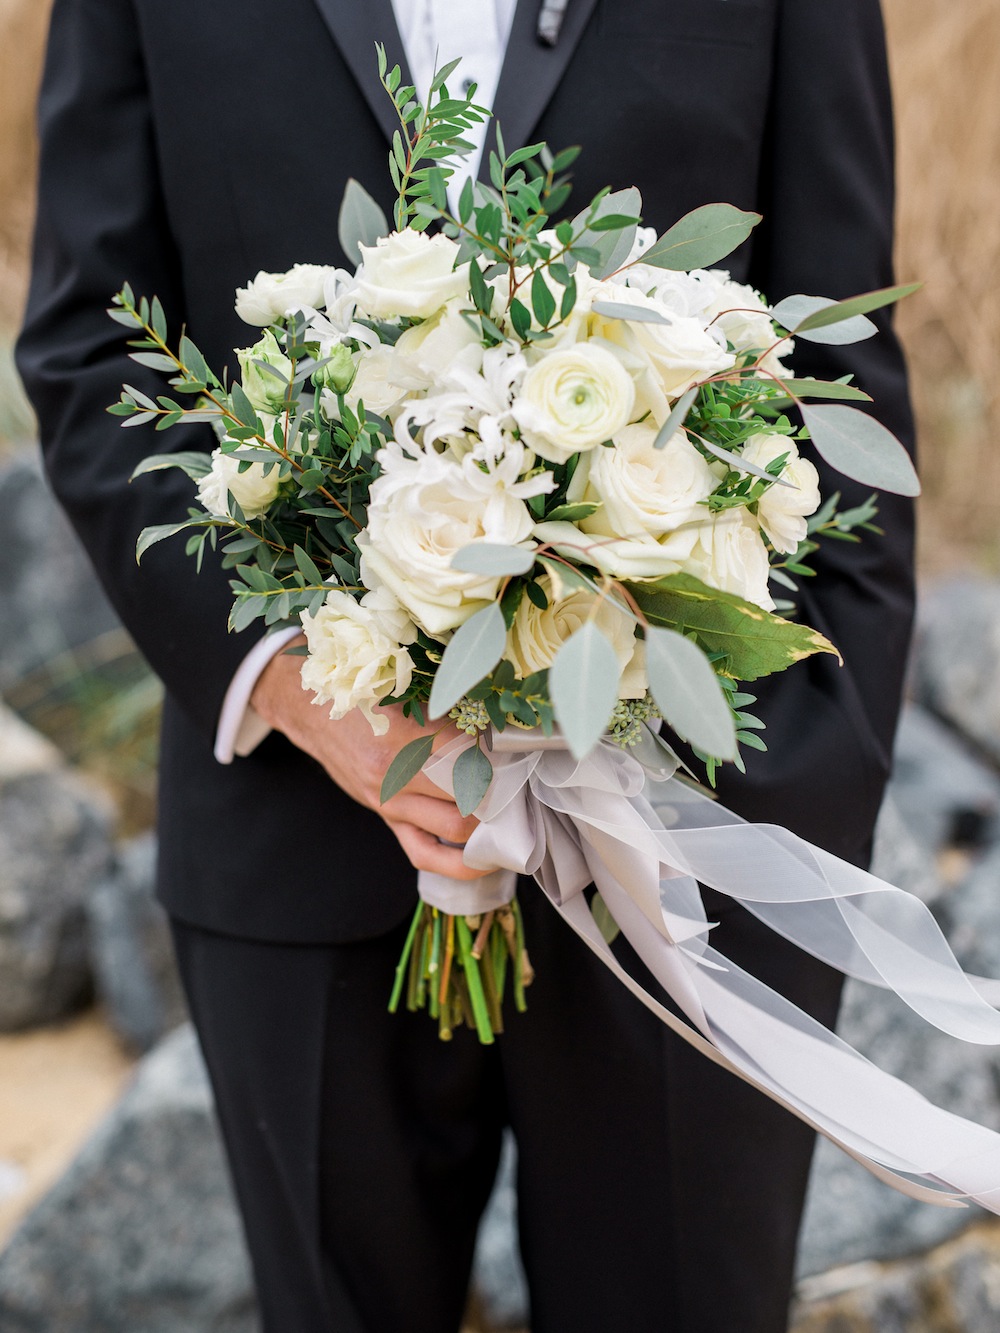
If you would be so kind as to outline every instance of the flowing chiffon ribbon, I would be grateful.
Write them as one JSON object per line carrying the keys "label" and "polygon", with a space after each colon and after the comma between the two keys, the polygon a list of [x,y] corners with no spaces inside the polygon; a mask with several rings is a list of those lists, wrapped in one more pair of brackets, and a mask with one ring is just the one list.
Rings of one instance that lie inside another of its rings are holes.
{"label": "flowing chiffon ribbon", "polygon": [[[851,977],[890,989],[926,1020],[946,1033],[978,1044],[1000,1044],[1000,983],[964,974],[930,912],[920,900],[814,846],[777,825],[751,825],[675,776],[678,766],[651,732],[627,753],[605,740],[583,761],[574,760],[561,738],[512,729],[492,736],[493,782],[477,813],[481,821],[465,848],[464,862],[485,872],[482,879],[465,883],[421,872],[421,898],[451,914],[477,915],[512,899],[518,874],[532,874],[555,909],[639,1000],[685,1041],[813,1126],[882,1180],[911,1197],[951,1207],[972,1200],[1000,1214],[1000,1135],[935,1106],[910,1086],[880,1069],[818,1022],[714,949],[698,882],[733,898],[784,937]],[[594,882],[620,930],[683,1016],[673,1013],[622,968],[600,931],[582,890]],[[463,736],[442,749],[424,768],[433,781],[450,793],[455,759],[474,742]]]}

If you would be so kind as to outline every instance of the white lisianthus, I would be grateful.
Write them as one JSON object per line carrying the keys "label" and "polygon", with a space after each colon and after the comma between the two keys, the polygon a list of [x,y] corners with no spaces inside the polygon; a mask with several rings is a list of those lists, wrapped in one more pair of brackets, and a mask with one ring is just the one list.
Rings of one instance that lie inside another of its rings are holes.
{"label": "white lisianthus", "polygon": [[261,461],[252,461],[240,471],[241,459],[217,449],[213,452],[211,470],[198,481],[198,497],[205,510],[218,517],[231,518],[228,496],[231,494],[248,520],[262,516],[276,499],[280,488],[280,470],[277,456],[273,466]]}
{"label": "white lisianthus", "polygon": [[458,250],[456,243],[441,234],[430,237],[424,233],[408,229],[378,239],[375,246],[360,246],[364,263],[359,270],[356,296],[358,307],[376,319],[397,317],[426,318],[432,316],[451,299],[466,296],[467,276],[464,270],[454,271]]}
{"label": "white lisianthus", "polygon": [[[283,352],[273,333],[268,329],[258,343],[251,347],[237,350],[237,356],[241,370],[241,385],[251,404],[258,413],[277,413],[286,399],[288,382],[293,374],[292,362]],[[256,362],[272,367],[278,374],[271,374]]]}
{"label": "white lisianthus", "polygon": [[406,616],[369,594],[359,604],[352,596],[338,589],[332,589],[315,615],[303,611],[301,618],[310,653],[301,667],[302,688],[315,692],[315,704],[331,704],[330,717],[336,719],[359,707],[377,735],[386,734],[389,718],[373,710],[383,699],[403,693],[410,685],[414,665],[404,644],[413,640],[412,625],[407,639],[400,637],[406,634],[408,623]]}
{"label": "white lisianthus", "polygon": [[538,581],[548,599],[547,608],[541,610],[525,595],[520,602],[508,635],[505,656],[521,680],[550,667],[562,645],[591,618],[612,645],[622,673],[619,688],[619,698],[644,698],[647,687],[642,646],[635,638],[636,623],[606,599],[600,600],[591,590],[577,588],[560,598],[556,598],[551,579],[547,575]]}
{"label": "white lisianthus", "polygon": [[430,318],[404,331],[396,342],[396,352],[411,371],[417,388],[425,388],[435,384],[444,376],[459,367],[475,375],[482,369],[484,351],[480,335],[460,313],[463,304],[467,303],[456,297]]}
{"label": "white lisianthus", "polygon": [[591,333],[621,347],[647,367],[650,373],[640,378],[638,400],[640,406],[652,412],[659,425],[669,415],[669,404],[697,382],[734,367],[735,358],[721,347],[706,331],[700,320],[670,313],[661,302],[632,287],[606,283],[606,299],[620,305],[627,305],[665,317],[669,323],[631,321],[593,314],[589,322]]}
{"label": "white lisianthus", "polygon": [[322,306],[324,299],[324,289],[330,275],[338,271],[327,266],[306,264],[297,264],[286,273],[271,273],[260,271],[247,287],[237,289],[235,311],[241,319],[252,325],[267,326],[299,310],[312,310]]}
{"label": "white lisianthus", "polygon": [[683,571],[692,575],[711,587],[734,594],[766,610],[774,610],[774,602],[768,589],[769,563],[767,552],[758,524],[744,508],[724,511],[700,528],[697,542],[683,566]]}
{"label": "white lisianthus", "polygon": [[393,442],[377,455],[384,471],[371,486],[367,529],[357,538],[362,554],[362,578],[367,588],[387,588],[417,624],[436,637],[444,636],[497,597],[501,580],[496,576],[465,573],[451,568],[452,557],[462,548],[479,540],[508,546],[524,544],[531,537],[532,517],[523,499],[552,489],[551,473],[519,481],[517,475],[518,457],[506,458],[487,470],[470,455],[459,461],[450,455],[420,451],[411,443],[405,448]]}
{"label": "white lisianthus", "polygon": [[543,356],[526,374],[512,411],[526,441],[543,458],[556,463],[566,462],[572,454],[589,450],[609,439],[630,421],[635,399],[633,380],[619,358],[610,350],[593,342],[566,347]]}
{"label": "white lisianthus", "polygon": [[757,511],[759,523],[776,551],[787,554],[794,553],[807,534],[807,518],[815,512],[821,501],[818,472],[813,464],[799,455],[796,443],[785,436],[769,432],[763,432],[748,438],[741,455],[749,462],[764,468],[785,454],[789,458],[781,473],[782,481],[791,482],[791,487],[773,483],[758,502]]}

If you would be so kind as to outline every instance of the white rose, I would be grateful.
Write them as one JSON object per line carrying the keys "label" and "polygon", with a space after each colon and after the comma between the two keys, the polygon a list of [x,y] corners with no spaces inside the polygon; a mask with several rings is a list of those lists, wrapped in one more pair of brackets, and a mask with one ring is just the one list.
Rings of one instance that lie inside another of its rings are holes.
{"label": "white rose", "polygon": [[635,399],[633,380],[619,358],[606,348],[589,341],[545,354],[526,374],[512,411],[526,441],[540,455],[551,462],[564,463],[573,454],[594,448],[623,428],[630,421]]}
{"label": "white rose", "polygon": [[606,288],[608,300],[620,305],[628,305],[666,316],[669,324],[623,320],[595,314],[590,319],[591,333],[621,347],[648,369],[638,382],[638,406],[651,412],[659,425],[669,416],[670,403],[696,383],[733,367],[736,358],[707,333],[700,320],[671,313],[661,302],[632,287],[608,284]]}
{"label": "white rose", "polygon": [[635,636],[636,623],[607,600],[601,600],[595,612],[596,594],[586,589],[575,589],[562,598],[556,599],[551,579],[546,576],[538,581],[548,599],[548,606],[542,611],[526,595],[522,598],[508,634],[505,656],[521,680],[550,667],[563,643],[590,619],[612,644],[621,672],[619,698],[641,698],[646,694],[647,684],[641,647]]}
{"label": "white rose", "polygon": [[241,462],[237,457],[217,449],[213,452],[211,470],[198,481],[198,497],[205,509],[217,517],[231,518],[228,495],[232,495],[247,519],[258,518],[266,512],[277,497],[280,485],[278,457],[272,466],[264,462],[251,462],[240,472]]}
{"label": "white rose", "polygon": [[769,561],[758,523],[742,508],[722,512],[700,528],[698,540],[690,555],[683,565],[683,570],[718,590],[735,594],[765,610],[773,610],[774,604],[768,589]]}
{"label": "white rose", "polygon": [[427,387],[435,383],[445,373],[458,367],[477,375],[482,369],[484,351],[480,335],[459,312],[463,302],[456,297],[429,319],[404,331],[395,344],[396,351],[410,370],[420,387]]}
{"label": "white rose", "polygon": [[359,271],[356,296],[359,307],[374,318],[412,317],[425,318],[434,314],[451,299],[465,295],[467,291],[467,276],[464,270],[453,271],[459,248],[452,240],[440,234],[430,237],[423,233],[407,229],[379,239],[374,247],[360,246],[364,263]]}
{"label": "white rose", "polygon": [[237,289],[235,309],[241,319],[252,325],[267,326],[297,311],[316,309],[323,304],[325,286],[329,277],[338,271],[323,265],[297,264],[286,273],[268,273],[261,270],[247,287]]}
{"label": "white rose", "polygon": [[[268,329],[260,340],[253,347],[236,350],[241,370],[241,385],[251,404],[258,413],[275,413],[281,409],[287,394],[287,385],[293,374],[292,362],[283,352],[273,333]],[[263,369],[257,362],[273,367],[282,378],[276,376]]]}
{"label": "white rose", "polygon": [[472,456],[459,461],[445,454],[420,452],[411,459],[396,445],[380,451],[379,460],[384,470],[371,487],[367,527],[357,540],[362,553],[362,579],[368,588],[388,588],[416,623],[434,637],[447,634],[496,597],[501,581],[498,577],[461,572],[450,567],[456,551],[476,541],[518,546],[530,537],[533,520],[522,498],[548,486],[543,478],[520,484],[501,468],[485,471]]}
{"label": "white rose", "polygon": [[785,339],[779,343],[768,308],[758,292],[752,287],[732,281],[726,271],[711,271],[700,276],[707,289],[714,282],[715,296],[704,309],[705,319],[725,337],[739,355],[768,351],[762,362],[762,368],[769,373],[779,375],[788,373],[780,360],[795,348],[792,339]]}
{"label": "white rose", "polygon": [[389,416],[404,398],[407,390],[400,381],[402,368],[395,347],[389,344],[380,344],[374,348],[362,350],[353,380],[344,396],[352,411],[357,412],[359,403],[363,401],[366,408],[376,414],[385,417]]}
{"label": "white rose", "polygon": [[818,472],[813,464],[799,455],[796,444],[787,437],[769,432],[763,432],[751,437],[744,446],[741,456],[763,469],[783,454],[789,457],[781,473],[781,481],[791,482],[791,487],[773,483],[759,501],[757,508],[758,520],[775,550],[787,554],[794,553],[807,534],[807,518],[816,511],[821,501]]}
{"label": "white rose", "polygon": [[368,596],[360,603],[343,591],[332,589],[315,616],[303,611],[301,619],[309,650],[301,669],[302,688],[314,691],[316,704],[331,703],[330,718],[341,718],[354,708],[360,708],[376,734],[383,735],[388,729],[388,718],[373,710],[383,699],[403,693],[411,683],[413,662],[399,638],[400,618],[381,612],[377,603],[371,604]]}

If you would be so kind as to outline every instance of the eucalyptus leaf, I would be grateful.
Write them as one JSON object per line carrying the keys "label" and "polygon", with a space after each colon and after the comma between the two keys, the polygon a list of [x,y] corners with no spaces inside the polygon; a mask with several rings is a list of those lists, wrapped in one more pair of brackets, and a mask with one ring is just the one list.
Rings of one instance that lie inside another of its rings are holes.
{"label": "eucalyptus leaf", "polygon": [[786,401],[805,398],[846,401],[871,402],[871,397],[855,386],[843,383],[823,381],[814,379],[786,379],[778,381],[779,386],[787,391],[788,398],[773,398],[768,400],[768,406],[774,406]]}
{"label": "eucalyptus leaf", "polygon": [[131,480],[147,473],[174,468],[184,471],[189,478],[196,481],[206,475],[211,469],[211,460],[209,455],[196,451],[184,451],[170,454],[151,455],[142,460],[131,473]]}
{"label": "eucalyptus leaf", "polygon": [[625,321],[653,323],[663,325],[670,325],[674,322],[665,315],[654,309],[610,301],[598,301],[593,303],[592,308],[595,313],[611,318]]}
{"label": "eucalyptus leaf", "polygon": [[650,626],[645,633],[646,663],[650,690],[665,720],[674,731],[696,748],[720,760],[735,758],[738,748],[732,714],[717,676],[703,650],[676,630]]}
{"label": "eucalyptus leaf", "polygon": [[582,759],[601,739],[617,701],[621,668],[611,643],[592,622],[587,622],[562,644],[550,668],[549,687],[556,719],[575,758]]}
{"label": "eucalyptus leaf", "polygon": [[506,641],[506,629],[499,603],[490,603],[461,626],[447,645],[435,676],[428,705],[428,716],[433,719],[444,716],[465,694],[493,670],[502,656]]}
{"label": "eucalyptus leaf", "polygon": [[801,322],[796,331],[800,335],[836,324],[852,317],[867,314],[895,303],[919,290],[922,284],[915,283],[879,289],[839,301],[809,316]]}
{"label": "eucalyptus leaf", "polygon": [[699,389],[696,385],[684,393],[677,401],[658,433],[654,442],[654,448],[662,449],[683,425],[698,395]]}
{"label": "eucalyptus leaf", "polygon": [[795,336],[807,341],[827,345],[849,345],[873,337],[877,332],[877,326],[863,314],[848,318],[838,316],[836,321],[825,327],[803,327],[814,316],[822,312],[834,310],[840,303],[827,298],[798,294],[786,298],[771,309],[771,315],[776,322]]}
{"label": "eucalyptus leaf", "polygon": [[740,453],[723,448],[706,439],[699,437],[697,442],[700,446],[735,470],[746,472],[763,480],[781,485],[796,490],[794,483],[781,477],[777,477],[762,467],[749,461]]}
{"label": "eucalyptus leaf", "polygon": [[478,542],[461,548],[451,559],[451,568],[464,572],[500,576],[528,574],[535,562],[535,550],[484,542]]}
{"label": "eucalyptus leaf", "polygon": [[781,671],[798,661],[817,653],[828,653],[839,657],[836,648],[821,634],[807,626],[785,620],[735,595],[712,588],[690,575],[678,573],[653,581],[626,585],[645,616],[656,625],[695,633],[700,645],[708,652],[726,654],[728,671],[737,679],[748,682]]}
{"label": "eucalyptus leaf", "polygon": [[147,526],[141,531],[136,546],[136,562],[140,562],[143,555],[155,544],[180,532],[193,527],[200,527],[211,521],[200,516],[175,523]]}
{"label": "eucalyptus leaf", "polygon": [[351,262],[361,263],[360,245],[373,246],[379,238],[387,235],[389,231],[388,222],[380,206],[357,180],[351,177],[347,182],[338,218],[338,237],[341,247]]}
{"label": "eucalyptus leaf", "polygon": [[380,803],[385,804],[408,784],[421,770],[431,755],[435,737],[432,733],[419,737],[405,746],[399,751],[386,771],[380,790]]}
{"label": "eucalyptus leaf", "polygon": [[625,264],[634,244],[637,228],[636,224],[630,224],[619,231],[605,232],[591,230],[585,224],[592,211],[597,218],[619,214],[639,218],[642,210],[642,199],[639,190],[635,186],[606,194],[598,204],[596,210],[588,208],[574,218],[572,224],[574,235],[581,226],[585,230],[578,236],[574,246],[591,247],[597,251],[597,261],[589,266],[595,278],[603,279]]}
{"label": "eucalyptus leaf", "polygon": [[877,420],[858,409],[838,404],[816,406],[802,405],[802,415],[816,449],[829,464],[845,475],[878,489],[912,497],[920,494],[920,484],[910,456],[897,438]]}
{"label": "eucalyptus leaf", "polygon": [[651,246],[642,251],[639,262],[675,271],[708,268],[725,258],[747,239],[762,219],[760,214],[743,211],[729,204],[717,203],[703,206],[685,215]]}
{"label": "eucalyptus leaf", "polygon": [[477,744],[462,752],[456,760],[453,770],[453,790],[460,813],[464,816],[472,815],[486,795],[493,776],[493,767],[487,756]]}
{"label": "eucalyptus leaf", "polygon": [[557,521],[578,522],[590,516],[602,507],[601,502],[581,501],[574,503],[567,503],[556,507],[546,517],[546,521],[553,522]]}

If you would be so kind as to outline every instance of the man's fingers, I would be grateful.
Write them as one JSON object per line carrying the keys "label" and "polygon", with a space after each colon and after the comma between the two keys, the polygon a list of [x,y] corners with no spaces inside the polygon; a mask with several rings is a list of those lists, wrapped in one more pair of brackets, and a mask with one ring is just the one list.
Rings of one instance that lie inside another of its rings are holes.
{"label": "man's fingers", "polygon": [[444,798],[440,791],[437,798],[405,792],[400,793],[379,810],[386,822],[393,824],[400,822],[411,824],[446,842],[464,844],[472,835],[479,822],[474,816],[463,817],[452,800]]}
{"label": "man's fingers", "polygon": [[441,874],[457,880],[473,880],[481,877],[484,872],[464,865],[461,848],[447,847],[426,831],[411,824],[386,821],[415,869]]}

